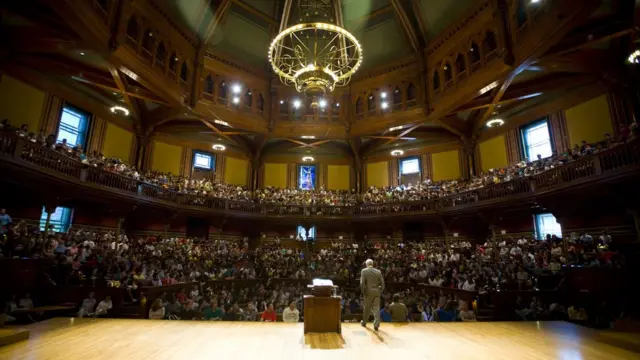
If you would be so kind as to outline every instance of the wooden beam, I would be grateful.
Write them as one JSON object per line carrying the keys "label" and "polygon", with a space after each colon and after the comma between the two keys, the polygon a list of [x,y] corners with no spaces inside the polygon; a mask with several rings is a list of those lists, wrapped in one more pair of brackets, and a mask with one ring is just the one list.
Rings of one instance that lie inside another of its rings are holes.
{"label": "wooden beam", "polygon": [[410,22],[399,0],[391,0],[391,5],[393,8],[396,17],[402,27],[411,47],[412,47],[414,53],[420,53],[421,49],[418,39]]}
{"label": "wooden beam", "polygon": [[638,29],[634,27],[620,31],[611,34],[587,41],[581,44],[563,50],[556,53],[545,56],[541,59],[546,59],[552,57],[559,57],[572,52],[579,50],[583,48],[589,47],[623,36],[634,33],[636,33]]}
{"label": "wooden beam", "polygon": [[132,114],[139,124],[140,114],[136,104],[132,100],[132,98],[128,95],[126,86],[119,72],[113,65],[109,65],[109,70],[119,90],[123,97],[125,103],[130,106]]}
{"label": "wooden beam", "polygon": [[233,3],[244,9],[252,14],[257,16],[264,20],[271,25],[278,25],[278,24],[277,20],[271,17],[263,12],[248,4],[242,0],[233,0]]}
{"label": "wooden beam", "polygon": [[225,17],[230,7],[232,0],[222,0],[221,4],[217,9],[212,19],[207,26],[206,30],[204,32],[204,43],[208,44],[214,34],[216,29]]}

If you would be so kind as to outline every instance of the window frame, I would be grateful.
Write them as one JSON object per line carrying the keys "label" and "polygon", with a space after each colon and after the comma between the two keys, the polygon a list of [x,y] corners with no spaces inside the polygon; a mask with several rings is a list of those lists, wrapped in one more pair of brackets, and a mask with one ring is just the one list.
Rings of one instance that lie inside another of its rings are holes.
{"label": "window frame", "polygon": [[[208,152],[199,150],[195,150],[193,151],[192,164],[192,169],[194,169],[204,171],[214,171],[215,173],[216,162],[216,158],[215,154]],[[200,155],[207,156],[211,158],[210,168],[207,168],[196,166],[196,159],[198,155]]]}
{"label": "window frame", "polygon": [[[297,164],[296,171],[297,169],[296,176],[296,189],[299,190],[315,190],[317,187],[317,165],[315,164]],[[302,189],[300,185],[300,172],[302,167],[313,167],[313,184],[312,182],[313,188],[311,189]]]}
{"label": "window frame", "polygon": [[554,138],[550,122],[548,117],[543,117],[520,127],[520,133],[521,153],[522,159],[533,162],[537,160],[537,157],[533,159],[533,156],[537,156],[537,154],[532,155],[528,153],[529,151],[527,131],[528,130],[537,126],[541,124],[541,123],[545,123],[547,127],[547,131],[549,135],[549,143],[551,150],[551,155],[547,157],[543,157],[543,159],[553,156],[553,153],[556,151]]}
{"label": "window frame", "polygon": [[[306,231],[304,232],[305,236],[303,239],[301,236],[302,240],[303,241],[309,241],[311,238],[311,242],[312,241],[316,239],[316,234],[317,230],[315,225],[310,228],[309,235],[311,237],[307,238],[306,235]],[[305,230],[303,226],[299,225],[296,228],[296,239],[300,233],[300,229]]]}
{"label": "window frame", "polygon": [[[534,232],[537,240],[544,240],[547,234],[554,235],[560,238],[562,237],[562,226],[558,223],[556,217],[551,213],[541,213],[537,214],[534,214],[533,217]],[[559,233],[543,231],[544,229],[542,225],[542,219],[547,216],[551,216],[558,225]]]}
{"label": "window frame", "polygon": [[[420,174],[422,174],[422,165],[419,156],[415,155],[416,156],[409,156],[399,159],[398,164],[398,171],[400,176],[407,175]],[[403,171],[403,166],[404,162],[408,161],[412,161],[410,160],[416,160],[418,165],[418,170],[417,172],[407,173],[405,174]]]}
{"label": "window frame", "polygon": [[[61,143],[63,139],[66,139],[70,147],[81,146],[83,150],[88,149],[89,135],[91,120],[91,114],[77,107],[67,103],[64,103],[60,111],[56,133],[56,143]],[[78,125],[74,130],[73,126],[63,122],[63,117],[66,111],[78,114],[81,119]],[[76,135],[76,141],[72,145],[67,137],[60,138],[60,134],[61,130],[72,135]],[[75,130],[78,134],[73,134]]]}
{"label": "window frame", "polygon": [[[73,208],[63,207],[56,207],[55,211],[51,215],[49,223],[50,227],[53,224],[55,233],[66,233],[72,225],[73,215]],[[40,220],[39,227],[41,231],[46,231],[45,227],[46,223],[47,214],[45,205],[44,207],[43,205]],[[60,211],[58,219],[54,218],[58,212]]]}

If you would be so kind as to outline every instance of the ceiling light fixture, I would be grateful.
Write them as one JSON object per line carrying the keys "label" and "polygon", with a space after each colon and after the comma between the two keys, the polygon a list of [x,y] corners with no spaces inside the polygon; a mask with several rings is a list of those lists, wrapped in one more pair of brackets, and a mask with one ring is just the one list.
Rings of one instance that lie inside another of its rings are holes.
{"label": "ceiling light fixture", "polygon": [[281,105],[284,104],[284,100],[280,100],[280,103]]}
{"label": "ceiling light fixture", "polygon": [[130,112],[129,111],[127,108],[120,106],[114,106],[110,108],[110,111],[115,114],[120,114],[126,116],[128,116]]}
{"label": "ceiling light fixture", "polygon": [[388,108],[388,104],[385,100],[385,102],[382,102],[381,105],[382,109],[386,109]]}
{"label": "ceiling light fixture", "polygon": [[240,100],[239,97],[235,96],[237,97],[233,97],[233,100],[232,100],[234,104],[238,104]]}
{"label": "ceiling light fixture", "polygon": [[387,94],[386,92],[382,92],[380,95],[382,99],[386,99],[387,95]]}
{"label": "ceiling light fixture", "polygon": [[294,99],[293,106],[296,110],[297,109],[301,106],[301,101],[297,99],[295,101]]}
{"label": "ceiling light fixture", "polygon": [[503,119],[498,118],[494,118],[486,122],[486,126],[490,128],[502,126],[505,122]]}
{"label": "ceiling light fixture", "polygon": [[310,135],[304,135],[300,137],[303,139],[314,139],[317,137]]}
{"label": "ceiling light fixture", "polygon": [[312,99],[312,107],[317,104],[314,100],[334,90],[336,86],[346,86],[363,62],[362,48],[355,36],[343,28],[331,23],[335,19],[333,2],[313,0],[308,2],[307,8],[313,7],[313,12],[299,6],[300,23],[283,30],[272,41],[268,50],[268,58],[273,70],[278,76],[283,84],[295,87],[298,92],[303,93]]}
{"label": "ceiling light fixture", "polygon": [[395,149],[397,150],[393,150],[390,152],[392,156],[400,156],[404,154],[404,151],[403,150]]}
{"label": "ceiling light fixture", "polygon": [[481,95],[497,87],[498,83],[497,81],[494,81],[480,90],[479,93]]}
{"label": "ceiling light fixture", "polygon": [[217,119],[216,120],[215,118],[214,123],[225,126],[230,127],[230,126],[227,122]]}
{"label": "ceiling light fixture", "polygon": [[305,162],[313,162],[315,160],[314,157],[310,156],[304,156],[303,158],[302,156],[302,161]]}
{"label": "ceiling light fixture", "polygon": [[219,151],[223,151],[227,148],[224,145],[220,144],[214,144],[212,147],[213,150]]}
{"label": "ceiling light fixture", "polygon": [[338,107],[340,106],[340,103],[336,103],[335,106]]}
{"label": "ceiling light fixture", "polygon": [[84,52],[80,52],[80,55],[83,56],[86,54]]}
{"label": "ceiling light fixture", "polygon": [[325,108],[326,106],[326,100],[322,99],[321,99],[319,103],[319,105],[321,108]]}
{"label": "ceiling light fixture", "polygon": [[389,130],[387,131],[392,132],[398,130],[404,129],[403,128],[403,126],[397,126],[389,128]]}
{"label": "ceiling light fixture", "polygon": [[232,92],[235,94],[239,94],[241,91],[241,86],[238,84],[234,84],[232,87]]}
{"label": "ceiling light fixture", "polygon": [[635,50],[634,52],[629,55],[628,59],[627,59],[629,63],[637,64],[640,63],[640,50]]}

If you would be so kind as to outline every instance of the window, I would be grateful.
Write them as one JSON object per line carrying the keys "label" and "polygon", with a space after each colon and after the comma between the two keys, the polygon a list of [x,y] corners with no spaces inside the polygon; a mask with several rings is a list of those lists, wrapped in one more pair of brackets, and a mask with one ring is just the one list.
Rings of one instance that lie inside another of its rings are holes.
{"label": "window", "polygon": [[562,232],[561,225],[557,222],[555,217],[550,213],[540,214],[534,215],[534,226],[537,240],[543,240],[547,234],[551,235],[555,235],[562,238]]}
{"label": "window", "polygon": [[298,189],[305,190],[311,190],[315,189],[316,171],[316,165],[298,165]]}
{"label": "window", "polygon": [[400,174],[403,175],[413,174],[420,173],[420,167],[419,158],[417,157],[410,157],[412,158],[407,158],[401,159],[399,164],[400,166]]}
{"label": "window", "polygon": [[306,241],[313,240],[315,239],[316,227],[314,226],[309,229],[309,235],[307,238],[307,233],[305,228],[304,227],[299,225],[296,232],[297,233],[296,237],[302,239],[302,241]]}
{"label": "window", "polygon": [[63,139],[66,139],[68,145],[73,147],[78,146],[86,147],[86,138],[89,126],[89,116],[88,114],[68,105],[64,105],[60,119],[58,131],[57,142],[62,142]]}
{"label": "window", "polygon": [[[53,231],[62,233],[67,232],[71,224],[72,213],[73,211],[72,209],[64,207],[57,207],[50,217],[49,225],[53,227]],[[41,214],[40,225],[40,230],[45,231],[46,220],[47,218],[47,213],[45,207],[43,206]]]}
{"label": "window", "polygon": [[526,126],[521,129],[521,137],[522,137],[524,157],[531,161],[535,161],[540,154],[544,158],[550,157],[553,151],[548,119],[543,119],[545,120],[538,121]]}
{"label": "window", "polygon": [[213,155],[212,155],[208,153],[196,151],[194,154],[193,167],[197,169],[212,170],[213,168],[213,163],[214,159]]}

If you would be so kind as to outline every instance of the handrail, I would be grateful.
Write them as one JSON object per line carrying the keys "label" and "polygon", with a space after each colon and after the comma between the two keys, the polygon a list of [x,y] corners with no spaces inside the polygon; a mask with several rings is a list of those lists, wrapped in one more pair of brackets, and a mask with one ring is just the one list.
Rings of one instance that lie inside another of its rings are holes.
{"label": "handrail", "polygon": [[368,218],[394,214],[406,215],[431,213],[487,204],[500,200],[536,194],[576,184],[600,177],[616,176],[621,172],[633,171],[635,167],[640,165],[640,141],[633,141],[552,169],[534,175],[442,197],[418,201],[371,204],[360,204],[353,206],[270,204],[202,196],[178,192],[88,165],[23,138],[12,132],[0,131],[0,157],[19,163],[27,164],[51,171],[65,178],[71,178],[83,183],[116,190],[129,196],[203,210],[212,210],[240,214],[274,217],[314,217],[342,219],[347,218]]}

